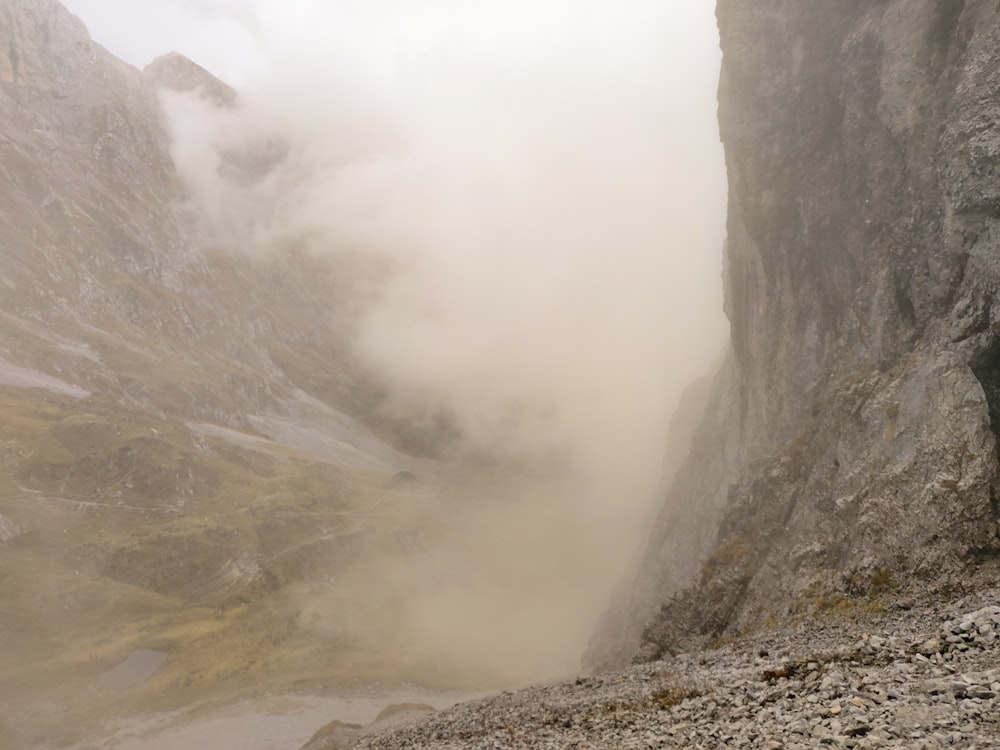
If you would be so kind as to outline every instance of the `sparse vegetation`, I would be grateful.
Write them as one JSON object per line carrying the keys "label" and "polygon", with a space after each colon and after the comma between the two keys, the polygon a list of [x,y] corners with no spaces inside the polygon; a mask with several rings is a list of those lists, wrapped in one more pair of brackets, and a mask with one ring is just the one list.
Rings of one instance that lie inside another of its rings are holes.
{"label": "sparse vegetation", "polygon": [[602,705],[602,711],[606,714],[616,714],[626,712],[641,712],[667,710],[681,704],[686,701],[706,695],[704,691],[679,680],[668,672],[663,672],[659,679],[666,681],[645,698],[624,703],[620,702],[607,702]]}
{"label": "sparse vegetation", "polygon": [[737,531],[722,541],[711,553],[705,563],[703,575],[708,579],[719,570],[736,566],[743,566],[749,562],[748,558],[753,554],[756,545],[760,543],[759,539],[755,540],[750,534],[741,531]]}
{"label": "sparse vegetation", "polygon": [[884,411],[887,421],[884,433],[884,437],[886,441],[891,441],[895,439],[898,430],[897,421],[899,413],[899,409],[897,404],[893,403],[886,406]]}
{"label": "sparse vegetation", "polygon": [[890,570],[879,568],[864,574],[856,573],[846,578],[842,589],[833,589],[818,583],[812,585],[803,590],[792,605],[790,611],[793,622],[800,622],[810,617],[838,615],[848,616],[860,613],[868,613],[872,614],[884,612],[889,599],[900,592],[900,586]]}
{"label": "sparse vegetation", "polygon": [[703,696],[703,692],[692,687],[675,685],[671,685],[662,688],[654,692],[650,699],[651,703],[661,710],[665,710],[682,703],[687,700]]}
{"label": "sparse vegetation", "polygon": [[[1,547],[0,599],[20,604],[0,611],[5,647],[0,657],[0,704],[19,707],[26,725],[69,740],[97,732],[96,723],[112,716],[166,710],[204,700],[224,700],[248,693],[288,688],[281,680],[320,685],[363,679],[390,681],[406,679],[420,668],[386,644],[369,643],[343,623],[338,629],[314,604],[336,594],[340,571],[380,542],[384,519],[394,514],[399,524],[414,513],[407,504],[397,509],[381,475],[347,470],[275,444],[266,451],[245,448],[207,435],[193,440],[187,425],[93,397],[83,404],[42,390],[0,391],[0,464],[0,512],[15,518],[28,533]],[[126,695],[94,694],[94,682],[136,648],[154,648],[170,654],[164,665],[148,682]],[[38,720],[52,700],[60,702],[59,717]]]}

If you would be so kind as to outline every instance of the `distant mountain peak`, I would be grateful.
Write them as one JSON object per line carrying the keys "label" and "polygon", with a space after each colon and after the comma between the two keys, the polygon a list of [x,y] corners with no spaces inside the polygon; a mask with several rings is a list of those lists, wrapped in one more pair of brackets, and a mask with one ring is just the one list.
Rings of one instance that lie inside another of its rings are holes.
{"label": "distant mountain peak", "polygon": [[144,69],[143,74],[152,85],[178,92],[200,92],[205,97],[220,107],[231,107],[236,103],[237,93],[233,88],[187,57],[177,52],[173,51],[154,60]]}

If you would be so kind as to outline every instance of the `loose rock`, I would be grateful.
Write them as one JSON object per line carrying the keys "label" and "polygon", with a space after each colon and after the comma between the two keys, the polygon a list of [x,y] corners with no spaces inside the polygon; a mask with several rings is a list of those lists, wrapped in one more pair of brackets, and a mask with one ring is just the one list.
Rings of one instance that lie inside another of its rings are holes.
{"label": "loose rock", "polygon": [[[865,626],[871,634],[859,650],[857,631],[851,638],[852,621],[813,623],[790,632],[759,635],[712,650],[691,653],[564,683],[530,688],[459,705],[408,724],[362,733],[355,747],[376,750],[507,748],[528,750],[650,748],[745,748],[758,749],[834,747],[861,748],[1000,748],[1000,647],[980,632],[982,626],[1000,615],[1000,589],[991,589],[958,604],[911,603],[908,609],[895,608]],[[939,664],[927,658],[927,652],[941,659]],[[947,637],[962,634],[956,642]]]}

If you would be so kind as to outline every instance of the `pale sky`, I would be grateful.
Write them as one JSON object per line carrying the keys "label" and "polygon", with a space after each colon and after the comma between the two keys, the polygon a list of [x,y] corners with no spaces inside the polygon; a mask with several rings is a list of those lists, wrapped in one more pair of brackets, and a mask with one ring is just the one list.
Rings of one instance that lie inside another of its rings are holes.
{"label": "pale sky", "polygon": [[178,51],[193,59],[220,77],[238,86],[243,82],[248,71],[262,65],[262,38],[257,29],[257,14],[254,0],[63,0],[65,6],[85,22],[93,38],[119,57],[140,68],[159,55],[172,51]]}
{"label": "pale sky", "polygon": [[[183,53],[238,88],[250,72],[266,65],[268,39],[280,18],[307,15],[320,8],[324,19],[335,19],[340,11],[349,16],[357,0],[142,0],[63,0],[64,4],[84,21],[94,39],[121,58],[140,68],[156,57],[172,50]],[[714,99],[714,84],[719,56],[713,2],[698,0],[684,3],[663,3],[670,9],[658,15],[669,25],[663,29],[664,40],[675,52],[674,56],[693,78],[708,85],[707,95]],[[610,16],[644,12],[650,5],[643,0],[578,0],[572,4],[574,13],[593,16],[598,23],[605,23]],[[442,0],[426,0],[420,5],[411,3],[407,21],[411,23],[428,9],[427,18],[449,12]],[[480,15],[491,23],[501,19],[488,8],[498,5],[490,0],[465,5],[484,12]],[[370,7],[388,9],[391,3],[370,0]],[[560,6],[559,2],[541,2],[538,6]],[[630,39],[622,38],[619,42],[626,48]]]}

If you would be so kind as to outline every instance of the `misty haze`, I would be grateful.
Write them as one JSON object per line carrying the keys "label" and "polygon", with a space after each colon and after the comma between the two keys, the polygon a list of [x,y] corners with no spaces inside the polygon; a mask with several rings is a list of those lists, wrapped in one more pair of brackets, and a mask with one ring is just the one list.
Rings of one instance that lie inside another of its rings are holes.
{"label": "misty haze", "polygon": [[[711,10],[670,11],[655,3],[319,3],[67,3],[78,20],[53,0],[3,0],[4,191],[5,283],[0,392],[5,402],[2,493],[4,640],[2,731],[19,747],[101,741],[114,748],[179,747],[193,741],[247,747],[296,747],[329,718],[367,722],[396,696],[441,705],[469,695],[575,675],[601,616],[632,575],[666,483],[689,446],[700,406],[670,423],[685,387],[719,367],[727,329],[720,296],[725,185],[715,112],[718,42]],[[211,709],[234,703],[251,727],[269,727],[270,697],[294,693],[293,711],[313,711],[282,738],[250,739],[260,728],[213,736]]]}
{"label": "misty haze", "polygon": [[980,748],[1000,746],[1000,168],[1000,6],[990,0],[840,0],[836,2],[520,0],[0,0],[0,750],[408,750],[690,748]]}

